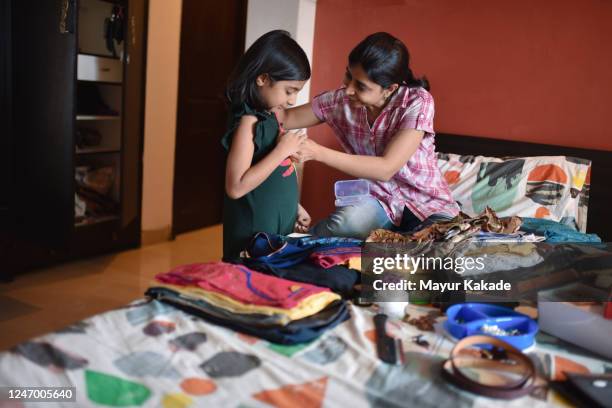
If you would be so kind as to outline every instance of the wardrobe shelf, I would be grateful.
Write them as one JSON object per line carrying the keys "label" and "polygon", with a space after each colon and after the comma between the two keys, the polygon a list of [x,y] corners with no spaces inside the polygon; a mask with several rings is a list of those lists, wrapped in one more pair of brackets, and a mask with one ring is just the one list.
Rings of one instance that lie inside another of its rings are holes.
{"label": "wardrobe shelf", "polygon": [[78,148],[76,149],[76,153],[85,155],[86,154],[97,154],[120,153],[121,151],[120,149],[112,148],[106,148],[102,147],[104,148],[86,148],[82,149]]}
{"label": "wardrobe shelf", "polygon": [[119,220],[119,216],[117,215],[106,215],[108,216],[92,217],[86,218],[80,221],[76,222],[75,223],[75,227],[80,228],[98,224],[102,223],[115,221]]}
{"label": "wardrobe shelf", "polygon": [[77,114],[76,119],[82,121],[89,120],[93,121],[96,120],[118,120],[122,117],[118,115],[78,115]]}

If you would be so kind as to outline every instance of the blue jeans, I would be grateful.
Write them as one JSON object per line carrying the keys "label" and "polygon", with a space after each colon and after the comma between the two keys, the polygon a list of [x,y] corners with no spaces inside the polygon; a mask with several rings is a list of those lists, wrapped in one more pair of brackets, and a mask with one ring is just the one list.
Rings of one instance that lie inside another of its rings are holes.
{"label": "blue jeans", "polygon": [[401,224],[399,227],[394,225],[378,200],[372,197],[368,197],[355,204],[337,208],[328,218],[324,219],[315,225],[310,231],[311,234],[324,237],[332,236],[341,237],[349,237],[361,239],[365,239],[372,230],[380,228],[396,231],[400,231],[404,232],[411,231],[417,228],[422,228],[435,222],[448,220],[452,218],[444,214],[434,214],[423,221],[420,220],[405,206]]}

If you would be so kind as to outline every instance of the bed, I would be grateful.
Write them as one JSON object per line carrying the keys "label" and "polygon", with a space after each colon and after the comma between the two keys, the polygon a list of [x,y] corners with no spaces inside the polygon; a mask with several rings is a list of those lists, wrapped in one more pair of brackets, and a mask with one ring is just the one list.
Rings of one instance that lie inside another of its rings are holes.
{"label": "bed", "polygon": [[590,180],[588,208],[588,219],[585,227],[588,232],[597,234],[605,242],[612,242],[612,226],[610,208],[612,200],[612,189],[608,188],[612,178],[612,152],[597,150],[523,142],[451,134],[437,133],[436,138],[436,151],[461,155],[477,155],[499,157],[564,156],[585,159],[591,162],[592,176]]}
{"label": "bed", "polygon": [[[210,406],[249,407],[381,407],[406,406],[439,407],[468,407],[491,406],[491,400],[465,392],[445,382],[439,375],[440,363],[447,356],[453,344],[438,328],[444,317],[435,317],[436,312],[427,307],[409,306],[411,316],[429,315],[437,319],[436,332],[424,332],[405,322],[395,319],[388,324],[390,333],[402,339],[406,361],[405,365],[388,365],[379,361],[376,354],[373,318],[376,307],[361,308],[350,304],[351,319],[310,343],[286,346],[275,344],[212,324],[155,300],[141,299],[122,308],[97,315],[60,330],[22,343],[0,354],[0,385],[12,387],[75,387],[75,402],[56,401],[44,406],[78,407],[119,406],[163,407]],[[591,159],[600,176],[593,179],[587,229],[605,238],[610,237],[611,224],[603,222],[609,193],[600,179],[611,175],[612,153],[536,145],[515,142],[495,141],[452,135],[438,135],[439,150],[461,154],[503,155],[516,154],[562,154]],[[562,379],[564,370],[595,373],[612,373],[612,363],[540,332],[530,356],[541,374],[551,379]],[[562,404],[555,393],[542,389],[532,395],[511,401],[494,401],[497,406],[546,406]],[[39,406],[37,402],[0,401],[0,407]],[[413,341],[419,334],[428,344]]]}
{"label": "bed", "polygon": [[[138,301],[123,308],[95,316],[58,331],[23,343],[0,355],[0,384],[11,386],[75,386],[76,402],[52,402],[47,406],[127,406],[160,407],[216,406],[231,407],[378,407],[382,406],[465,407],[490,406],[491,400],[466,393],[444,382],[438,374],[440,362],[449,352],[453,342],[437,332],[423,332],[404,322],[394,321],[389,325],[391,334],[403,338],[406,362],[403,366],[382,364],[376,357],[372,309],[351,306],[352,319],[311,343],[291,346],[281,346],[210,324],[156,301]],[[559,378],[565,368],[595,373],[612,372],[612,364],[540,333],[531,356],[541,371],[552,378]],[[546,406],[558,403],[553,394],[543,392],[504,404],[510,406]],[[410,339],[419,334],[430,344],[428,348],[413,343]],[[411,316],[431,312],[428,308],[411,306]]]}

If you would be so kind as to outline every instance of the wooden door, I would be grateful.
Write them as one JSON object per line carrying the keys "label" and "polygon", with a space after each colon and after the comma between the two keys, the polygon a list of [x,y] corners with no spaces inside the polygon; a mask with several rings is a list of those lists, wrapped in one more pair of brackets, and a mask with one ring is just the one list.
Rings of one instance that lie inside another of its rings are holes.
{"label": "wooden door", "polygon": [[212,2],[197,0],[184,0],[182,14],[176,149],[175,160],[173,216],[173,233],[180,233],[221,222],[224,184],[224,153],[219,143],[227,123],[227,114],[223,95],[227,78],[244,49],[247,1],[243,0],[230,0],[219,2]]}
{"label": "wooden door", "polygon": [[12,22],[12,117],[14,188],[11,193],[11,205],[18,239],[45,248],[62,248],[68,243],[74,227],[74,138],[75,114],[74,109],[76,69],[76,0],[13,0],[11,4]]}
{"label": "wooden door", "polygon": [[122,215],[121,213],[123,240],[129,246],[140,245],[141,216],[142,162],[142,151],[144,120],[144,102],[146,45],[148,5],[148,0],[130,0],[128,4],[128,13],[125,40],[125,47],[128,57],[125,64],[124,107],[122,157]]}

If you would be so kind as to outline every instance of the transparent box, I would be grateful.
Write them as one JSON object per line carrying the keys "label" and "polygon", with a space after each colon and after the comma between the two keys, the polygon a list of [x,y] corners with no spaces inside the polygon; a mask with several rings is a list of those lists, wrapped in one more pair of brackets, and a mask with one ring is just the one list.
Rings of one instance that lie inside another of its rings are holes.
{"label": "transparent box", "polygon": [[336,207],[340,207],[357,203],[365,198],[370,196],[369,181],[362,179],[357,179],[355,180],[341,180],[334,183],[334,190],[336,199],[335,202]]}

